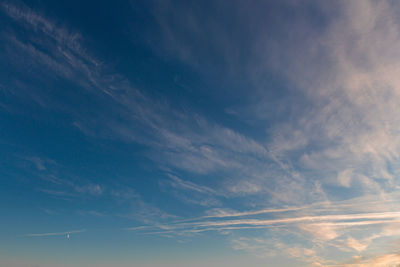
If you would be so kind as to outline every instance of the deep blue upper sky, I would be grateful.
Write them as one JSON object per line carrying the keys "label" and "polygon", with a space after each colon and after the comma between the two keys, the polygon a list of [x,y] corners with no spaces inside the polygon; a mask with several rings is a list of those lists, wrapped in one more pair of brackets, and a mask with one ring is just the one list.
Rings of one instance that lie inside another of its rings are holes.
{"label": "deep blue upper sky", "polygon": [[0,1],[0,170],[0,266],[335,266],[392,266],[400,261],[398,242],[400,215],[396,209],[399,203],[400,108],[399,51],[400,40],[398,4],[392,1],[345,1],[327,2],[305,1],[48,1]]}

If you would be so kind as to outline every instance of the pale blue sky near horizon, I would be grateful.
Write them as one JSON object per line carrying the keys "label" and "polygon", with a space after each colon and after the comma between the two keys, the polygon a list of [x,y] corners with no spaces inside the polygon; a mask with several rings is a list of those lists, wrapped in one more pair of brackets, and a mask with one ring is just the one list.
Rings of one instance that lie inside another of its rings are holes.
{"label": "pale blue sky near horizon", "polygon": [[225,0],[187,1],[172,0],[128,1],[14,1],[0,0],[0,232],[0,267],[189,266],[397,266],[400,262],[400,195],[397,191],[400,187],[400,49],[400,5],[395,1],[261,1]]}

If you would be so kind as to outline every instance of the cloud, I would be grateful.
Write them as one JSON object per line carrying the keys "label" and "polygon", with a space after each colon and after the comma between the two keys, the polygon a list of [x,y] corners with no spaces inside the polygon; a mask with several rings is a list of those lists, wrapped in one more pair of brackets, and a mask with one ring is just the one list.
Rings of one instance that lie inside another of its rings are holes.
{"label": "cloud", "polygon": [[[395,47],[399,42],[397,22],[388,2],[375,3],[370,1],[362,2],[356,1],[352,3],[340,2],[339,7],[342,12],[321,35],[315,39],[303,53],[312,63],[306,68],[301,67],[307,59],[296,53],[294,63],[287,72],[288,77],[298,86],[312,108],[298,107],[298,116],[294,120],[274,126],[275,138],[270,145],[279,156],[288,156],[297,151],[305,151],[298,160],[317,173],[326,176],[336,172],[341,185],[350,186],[350,168],[353,176],[361,175],[371,180],[380,180],[373,189],[364,183],[366,191],[370,190],[377,191],[392,181],[393,177],[387,169],[386,162],[392,162],[398,159],[398,154],[394,148],[398,146],[398,129],[397,108],[395,104],[398,100],[398,81],[393,71],[399,68],[397,63],[398,53]],[[324,64],[320,62],[319,54],[324,60]],[[385,42],[376,41],[385,39]],[[364,25],[361,21],[366,21]]]}
{"label": "cloud", "polygon": [[29,159],[35,164],[35,165],[38,170],[45,170],[46,168],[44,164],[43,160],[39,159],[41,158],[34,157]]}
{"label": "cloud", "polygon": [[47,194],[58,197],[75,197],[76,195],[72,193],[64,191],[51,190],[45,189],[39,189],[39,191],[40,191]]}
{"label": "cloud", "polygon": [[74,231],[60,232],[42,233],[33,233],[27,234],[24,236],[31,237],[39,237],[56,236],[63,236],[69,234],[74,234],[86,232],[86,230],[72,230]]}
{"label": "cloud", "polygon": [[[294,225],[307,232],[320,239],[334,239],[339,236],[336,232],[334,228],[343,227],[351,227],[363,225],[382,224],[389,224],[400,221],[400,212],[384,212],[382,213],[343,214],[331,215],[301,216],[267,219],[250,219],[246,218],[240,219],[225,217],[224,220],[201,220],[193,222],[182,222],[160,225],[152,229],[153,231],[159,227],[174,232],[192,230],[205,231],[223,229],[226,227],[236,227],[236,229],[252,227],[254,226],[267,228],[270,226],[287,226]],[[325,223],[316,223],[318,222],[327,222]]]}
{"label": "cloud", "polygon": [[182,188],[184,190],[194,191],[199,193],[206,194],[216,194],[218,193],[214,190],[208,187],[199,185],[196,184],[188,181],[185,181],[173,175],[169,175],[172,181],[170,182],[171,186],[176,187]]}
{"label": "cloud", "polygon": [[[81,34],[45,17],[23,5],[18,6],[11,4],[3,4],[3,10],[21,27],[32,30],[25,38],[21,38],[17,33],[10,29],[5,40],[9,52],[6,56],[17,55],[24,55],[24,61],[31,60],[34,71],[48,69],[44,75],[31,75],[32,85],[16,84],[12,91],[12,95],[24,99],[31,99],[44,108],[68,113],[74,126],[88,136],[143,144],[147,149],[145,155],[158,165],[161,170],[185,171],[200,176],[217,175],[221,178],[210,185],[217,194],[226,198],[245,197],[249,195],[259,196],[270,194],[272,199],[282,202],[294,203],[298,201],[305,201],[310,195],[298,189],[308,185],[307,181],[290,166],[272,155],[263,142],[241,133],[189,110],[182,113],[181,109],[174,107],[163,99],[150,98],[145,93],[134,86],[125,76],[115,72],[92,54],[85,46],[85,40]],[[73,103],[68,103],[52,96],[44,90],[50,81],[56,81],[60,78],[77,86],[71,92],[76,98],[83,94],[90,94],[91,102],[105,106],[94,115],[82,104],[78,111]],[[78,183],[75,187],[78,193],[86,192],[95,195],[94,191]],[[215,198],[207,201],[197,201],[200,205],[207,206],[220,204]],[[16,69],[25,67],[17,59],[10,59]],[[319,195],[320,190],[315,190],[313,196]],[[180,182],[180,188],[183,189],[184,184]],[[193,186],[186,182],[185,186]],[[40,80],[46,75],[45,81]],[[273,179],[278,176],[283,179]],[[101,190],[96,190],[98,196]],[[182,201],[188,201],[183,196]],[[27,89],[32,87],[37,90]],[[26,103],[32,104],[30,100]]]}
{"label": "cloud", "polygon": [[[285,182],[288,188],[296,188],[295,192],[309,192],[307,188],[311,181],[319,181],[326,199],[355,198],[373,194],[378,199],[384,199],[398,187],[399,159],[399,87],[398,75],[399,61],[400,28],[397,13],[399,6],[392,2],[356,1],[350,2],[341,1],[334,3],[317,5],[316,9],[326,18],[326,24],[322,23],[318,26],[298,23],[292,35],[296,40],[284,37],[275,41],[280,45],[273,51],[273,40],[264,38],[261,30],[259,40],[263,47],[259,52],[264,61],[248,66],[254,70],[264,68],[266,75],[272,68],[289,80],[290,94],[283,101],[288,107],[285,111],[285,117],[280,117],[268,130],[271,137],[266,144],[267,149],[279,159],[290,163],[302,176],[306,174],[308,183],[291,183],[293,176]],[[248,107],[247,112],[260,122],[269,122],[275,114],[269,115],[268,121],[260,114],[260,109],[268,110],[268,92],[264,92],[267,97],[258,99],[259,109]],[[334,223],[319,225],[330,229],[319,233],[317,227],[314,234],[326,239],[338,237],[335,221]],[[364,224],[371,224],[367,229],[377,234],[381,228],[373,226],[377,221],[337,222],[338,226],[347,227]],[[348,246],[359,252],[368,250],[367,243],[346,236]],[[327,15],[326,10],[335,10],[335,14]],[[384,208],[389,208],[390,204],[381,202]],[[297,199],[301,204],[306,199]],[[393,201],[398,202],[397,196]],[[374,208],[368,206],[364,209]]]}
{"label": "cloud", "polygon": [[399,266],[400,259],[400,255],[397,253],[389,253],[387,254],[381,255],[368,259],[361,259],[356,261],[356,263],[349,263],[344,266],[370,267],[376,266],[389,267],[395,267]]}
{"label": "cloud", "polygon": [[[170,177],[159,185],[175,189],[170,192],[183,201],[214,208],[205,211],[205,215],[178,222],[171,222],[175,217],[144,201],[136,191],[125,191],[89,181],[79,182],[61,179],[40,159],[31,160],[38,171],[51,174],[42,176],[55,186],[41,191],[55,196],[108,195],[137,207],[120,216],[140,218],[148,227],[131,229],[154,234],[199,232],[252,229],[269,232],[274,228],[289,229],[295,238],[310,245],[307,250],[296,247],[287,249],[287,254],[295,258],[308,253],[316,265],[325,263],[320,257],[329,246],[358,253],[367,253],[375,240],[389,236],[388,226],[400,220],[396,207],[399,196],[392,193],[398,189],[400,133],[399,52],[400,39],[396,5],[386,1],[340,1],[332,3],[315,3],[313,16],[307,16],[308,6],[288,3],[286,8],[295,14],[289,19],[269,13],[269,4],[246,5],[235,0],[228,6],[222,2],[214,2],[210,12],[193,8],[187,3],[175,6],[173,2],[159,3],[153,13],[160,27],[162,45],[156,49],[161,55],[165,51],[206,75],[220,68],[224,78],[241,77],[245,80],[231,79],[236,86],[246,85],[239,107],[223,107],[248,128],[256,127],[256,134],[212,119],[188,109],[179,108],[162,97],[155,99],[139,89],[124,75],[115,71],[89,52],[82,35],[22,5],[2,2],[1,8],[16,25],[28,30],[24,38],[11,29],[4,30],[6,53],[15,68],[24,70],[26,61],[32,66],[33,73],[27,74],[32,81],[28,87],[22,80],[5,89],[12,95],[45,108],[64,112],[70,116],[72,125],[90,137],[139,143],[146,147],[145,155]],[[61,79],[76,85],[70,92],[77,97],[88,93],[92,102],[104,107],[93,114],[85,107],[79,108],[45,92],[46,84]],[[253,240],[243,236],[233,242],[236,249],[246,248],[258,254],[268,254],[265,240]],[[219,10],[233,11],[227,22],[215,21],[212,15]],[[398,259],[396,253],[363,261],[368,264]],[[277,87],[270,81],[271,73],[275,73],[285,81]],[[282,88],[282,96],[276,96],[267,90],[272,87]],[[353,235],[361,228],[368,230],[369,237]],[[280,25],[282,32],[272,30],[272,25]],[[311,19],[316,14],[321,16],[317,23]],[[227,203],[226,199],[234,199],[235,206]]]}
{"label": "cloud", "polygon": [[339,235],[336,230],[336,223],[326,224],[321,223],[323,224],[310,224],[300,225],[299,228],[304,231],[305,231],[310,234],[315,238],[318,240],[322,240],[322,241],[326,240],[330,240],[334,239],[339,236]]}
{"label": "cloud", "polygon": [[102,195],[104,192],[104,187],[98,184],[88,184],[90,185],[82,186],[75,186],[75,191],[79,193],[92,195],[97,196]]}
{"label": "cloud", "polygon": [[359,252],[363,251],[367,248],[369,244],[367,243],[362,243],[355,239],[351,237],[350,236],[347,240],[347,246]]}
{"label": "cloud", "polygon": [[194,183],[190,181],[180,179],[176,176],[171,174],[167,174],[171,180],[161,180],[159,183],[160,187],[171,194],[172,194],[183,202],[187,204],[192,204],[210,207],[213,206],[220,206],[221,204],[219,198],[224,197],[221,193],[207,186]]}
{"label": "cloud", "polygon": [[[26,56],[25,60],[31,60],[35,70],[45,67],[49,69],[46,75],[55,74],[89,92],[93,97],[93,101],[97,101],[104,105],[111,105],[108,113],[101,116],[102,120],[98,120],[98,116],[82,116],[89,113],[75,112],[67,103],[59,104],[59,99],[54,99],[37,89],[35,93],[27,95],[43,107],[56,109],[60,106],[64,106],[67,112],[73,115],[74,125],[88,135],[104,138],[115,138],[130,142],[136,142],[144,144],[153,149],[149,154],[152,159],[159,162],[166,162],[171,166],[197,173],[205,174],[214,171],[243,167],[242,159],[248,161],[268,157],[268,153],[262,144],[231,129],[220,125],[205,118],[193,112],[182,114],[181,110],[172,108],[164,99],[151,99],[143,92],[133,86],[129,80],[122,75],[114,72],[89,53],[84,47],[84,40],[81,35],[42,16],[38,13],[22,5],[3,4],[3,10],[13,19],[24,27],[36,30],[28,36],[27,41],[21,41],[17,33],[8,33],[7,38],[9,49],[17,50],[22,54]],[[22,98],[26,88],[20,85],[13,89],[14,94]],[[237,153],[237,158],[232,158],[232,153]],[[36,35],[40,36],[41,42],[37,41]],[[16,64],[19,60],[10,60]],[[104,97],[110,98],[104,102]],[[35,82],[41,82],[34,78]]]}

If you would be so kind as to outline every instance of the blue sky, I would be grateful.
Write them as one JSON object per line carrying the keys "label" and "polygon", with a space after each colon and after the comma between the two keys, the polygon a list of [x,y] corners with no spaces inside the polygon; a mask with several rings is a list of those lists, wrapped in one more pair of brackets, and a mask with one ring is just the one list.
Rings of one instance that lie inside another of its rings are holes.
{"label": "blue sky", "polygon": [[83,266],[351,266],[394,266],[400,262],[400,215],[399,208],[400,138],[400,60],[400,6],[394,1],[205,1],[41,1],[0,1],[0,222],[0,265],[12,267]]}

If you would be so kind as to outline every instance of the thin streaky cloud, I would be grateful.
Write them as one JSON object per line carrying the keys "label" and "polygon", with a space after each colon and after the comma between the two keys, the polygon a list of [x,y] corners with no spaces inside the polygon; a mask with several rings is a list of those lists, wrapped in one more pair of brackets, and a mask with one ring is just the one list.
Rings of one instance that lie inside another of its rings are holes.
{"label": "thin streaky cloud", "polygon": [[214,194],[218,193],[214,190],[208,187],[195,184],[195,183],[189,181],[185,181],[179,178],[174,175],[170,175],[168,176],[172,179],[171,180],[170,184],[175,187],[179,187],[185,190],[189,190],[199,192],[197,193],[210,194]]}
{"label": "thin streaky cloud", "polygon": [[[241,230],[251,230],[273,228],[279,228],[286,227],[283,225],[270,225],[266,226],[237,226],[219,227],[211,228],[213,227],[208,228],[198,229],[193,229],[177,230],[161,231],[157,231],[139,232],[142,234],[156,235],[161,234],[173,234],[180,233],[178,234],[193,233],[198,233],[210,231],[217,231],[222,232],[220,231]],[[131,230],[130,228],[126,230]]]}
{"label": "thin streaky cloud", "polygon": [[[287,224],[279,225],[274,225],[266,224],[259,226],[256,225],[252,226],[229,226],[213,227],[215,228],[210,227],[199,229],[175,229],[167,231],[156,231],[140,232],[143,234],[170,234],[178,232],[181,233],[197,233],[209,231],[238,230],[259,229],[283,228],[288,226]],[[349,222],[345,222],[315,223],[307,224],[307,226],[314,227],[327,227],[325,226],[334,227],[352,227],[361,226],[380,225],[398,223],[400,223],[400,220],[392,219],[387,220],[369,221]],[[151,230],[151,227],[147,228],[127,228],[126,230],[132,231],[143,230]]]}
{"label": "thin streaky cloud", "polygon": [[[364,0],[327,2],[293,1],[254,1],[249,4],[239,0],[219,1],[155,1],[150,4],[131,1],[133,11],[128,9],[119,15],[115,5],[79,5],[73,19],[67,11],[74,1],[57,8],[46,0],[39,6],[32,2],[0,0],[0,21],[5,22],[1,32],[0,67],[6,74],[0,87],[4,110],[5,143],[16,142],[17,133],[24,135],[23,149],[41,157],[28,157],[18,166],[8,159],[0,167],[0,173],[11,174],[19,185],[26,175],[22,169],[26,168],[41,179],[25,179],[27,186],[9,186],[15,181],[9,178],[4,191],[5,199],[21,196],[25,202],[16,201],[4,217],[13,228],[13,211],[25,211],[19,203],[43,203],[50,198],[56,198],[51,207],[55,212],[46,229],[63,229],[66,221],[57,221],[65,211],[97,228],[101,225],[122,235],[121,228],[127,225],[143,225],[126,229],[138,234],[149,234],[177,237],[209,235],[213,242],[216,234],[243,241],[242,249],[256,256],[297,260],[294,266],[306,265],[327,266],[338,258],[346,263],[364,263],[373,266],[399,264],[398,256],[389,254],[388,246],[399,233],[400,214],[398,210],[400,166],[399,80],[400,36],[399,6],[393,1]],[[66,232],[30,233],[29,237],[61,236],[84,230]],[[144,254],[152,255],[153,246],[137,237],[132,243],[143,245]],[[216,247],[220,255],[227,255],[225,248]],[[92,14],[89,25],[82,14]],[[48,162],[49,155],[62,165]],[[76,160],[68,160],[69,155],[77,155]],[[118,236],[112,245],[118,249]],[[17,233],[26,233],[27,229],[18,229]],[[88,214],[98,216],[92,221]],[[182,255],[181,249],[173,257]]]}
{"label": "thin streaky cloud", "polygon": [[389,199],[385,200],[377,201],[366,201],[349,203],[345,202],[323,202],[302,206],[296,206],[281,208],[270,208],[257,210],[253,210],[240,212],[236,212],[220,210],[215,211],[215,214],[182,220],[176,221],[174,223],[186,222],[202,220],[206,219],[219,218],[219,219],[223,218],[244,217],[248,216],[257,215],[279,213],[294,212],[298,211],[305,210],[315,211],[321,213],[325,213],[337,211],[343,211],[343,208],[348,208],[349,212],[357,210],[357,208],[363,208],[368,205],[370,209],[375,205],[381,205],[389,203],[395,203],[397,200]]}
{"label": "thin streaky cloud", "polygon": [[[153,229],[163,229],[169,231],[175,231],[200,230],[204,231],[211,228],[220,227],[234,227],[246,229],[245,227],[253,227],[251,226],[265,227],[273,225],[285,225],[296,224],[319,221],[325,221],[329,224],[320,224],[326,226],[354,226],[367,225],[399,222],[395,219],[400,219],[400,212],[385,212],[383,213],[374,213],[352,214],[328,215],[311,216],[293,217],[278,219],[258,220],[260,219],[249,219],[218,221],[208,221],[188,223],[183,223],[164,225],[149,227],[148,230]],[[127,230],[143,230],[147,228],[129,228]],[[361,220],[353,223],[352,220]],[[382,219],[388,219],[387,221],[383,221]],[[330,224],[333,220],[334,222]]]}
{"label": "thin streaky cloud", "polygon": [[80,230],[76,230],[64,232],[60,232],[42,233],[33,233],[27,234],[24,236],[31,237],[37,237],[54,236],[58,236],[70,234],[73,234],[86,232],[86,230],[84,229]]}

